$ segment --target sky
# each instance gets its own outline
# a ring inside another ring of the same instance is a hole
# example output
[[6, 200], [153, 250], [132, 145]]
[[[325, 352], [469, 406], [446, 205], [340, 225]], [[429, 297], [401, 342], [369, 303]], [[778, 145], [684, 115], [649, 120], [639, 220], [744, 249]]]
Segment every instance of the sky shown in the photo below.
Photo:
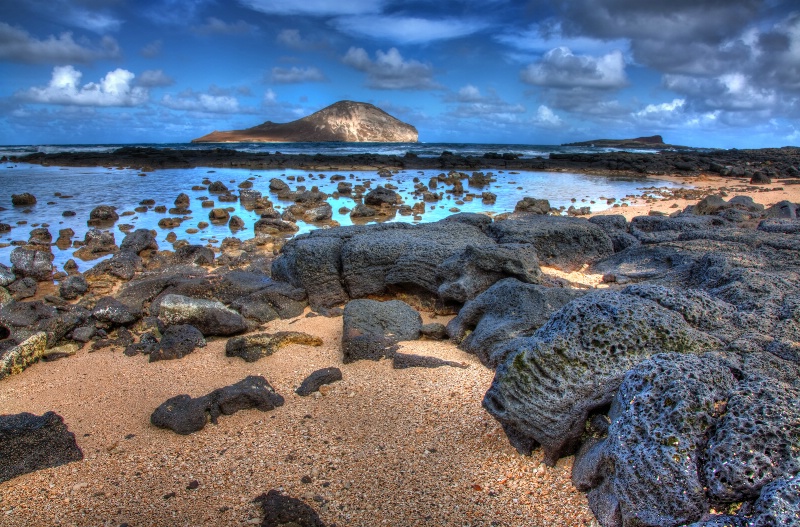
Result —
[[420, 142], [550, 144], [606, 138], [627, 138], [659, 134], [670, 144], [720, 148], [755, 148], [800, 145], [800, 5], [794, 0], [531, 0], [444, 0], [422, 1], [359, 0], [0, 0], [0, 144], [155, 143], [186, 142], [215, 130], [244, 129], [266, 121], [289, 122], [341, 100], [369, 102], [418, 128]]

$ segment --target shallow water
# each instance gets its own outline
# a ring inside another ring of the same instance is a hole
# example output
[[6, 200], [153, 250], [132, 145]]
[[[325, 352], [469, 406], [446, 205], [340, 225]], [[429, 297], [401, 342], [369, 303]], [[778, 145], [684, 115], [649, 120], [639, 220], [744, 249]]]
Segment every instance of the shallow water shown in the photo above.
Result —
[[[174, 231], [178, 238], [194, 243], [217, 245], [232, 233], [226, 225], [211, 225], [196, 234], [187, 234], [185, 230], [196, 228], [200, 221], [208, 222], [208, 209], [201, 207], [199, 198], [208, 197], [216, 202], [215, 207], [232, 208], [231, 215], [237, 215], [245, 221], [246, 229], [234, 234], [242, 240], [253, 237], [252, 227], [259, 215], [242, 207], [239, 202], [219, 203], [210, 192], [190, 190], [192, 186], [201, 185], [205, 178], [221, 181], [238, 196], [238, 184], [251, 179], [254, 188], [271, 199], [279, 211], [293, 204], [269, 192], [269, 180], [276, 177], [283, 179], [294, 189], [302, 185], [309, 189], [317, 185], [321, 191], [332, 194], [339, 182], [329, 180], [331, 176], [338, 173], [355, 185], [370, 182], [372, 188], [389, 183], [395, 186], [406, 204], [412, 205], [416, 202], [411, 196], [416, 178], [426, 185], [441, 170], [401, 171], [388, 178], [378, 176], [376, 172], [307, 172], [300, 170], [211, 169], [205, 168], [157, 170], [142, 176], [140, 171], [127, 169], [51, 167], [5, 163], [0, 169], [0, 186], [4, 191], [0, 199], [0, 222], [13, 226], [11, 232], [0, 234], [0, 244], [28, 240], [30, 231], [37, 226], [47, 226], [55, 241], [60, 229], [72, 228], [75, 232], [74, 240], [82, 240], [89, 229], [86, 222], [92, 209], [101, 204], [114, 206], [121, 217], [112, 230], [118, 245], [124, 237], [118, 226], [125, 224], [157, 231], [157, 239], [162, 249], [172, 249], [165, 236], [172, 230], [158, 227], [158, 220], [175, 215], [150, 211], [123, 216], [125, 212], [132, 213], [142, 199], [150, 199], [171, 209], [176, 198], [182, 191], [190, 197], [192, 214]], [[436, 221], [453, 213], [450, 209], [457, 208], [461, 211], [495, 214], [513, 211], [515, 204], [524, 196], [550, 200], [552, 207], [589, 206], [593, 212], [609, 209], [606, 199], [642, 195], [647, 188], [658, 187], [677, 188], [679, 184], [642, 178], [612, 177], [546, 172], [494, 172], [497, 181], [482, 188], [468, 187], [464, 179], [465, 193], [479, 194], [477, 198], [459, 205], [454, 202], [459, 199], [448, 194], [438, 203], [427, 203], [421, 222]], [[352, 208], [355, 203], [351, 198], [343, 196], [337, 199], [329, 198], [334, 214], [333, 219], [344, 225], [352, 224], [349, 215], [337, 212], [342, 207]], [[30, 191], [38, 200], [31, 208], [11, 206], [11, 195]], [[53, 245], [54, 263], [60, 270], [72, 255], [74, 248], [61, 251]], [[484, 190], [497, 194], [497, 202], [492, 205], [483, 204], [479, 196]], [[15, 246], [0, 247], [0, 263], [10, 265], [10, 255]], [[413, 217], [398, 214], [391, 221], [414, 222]], [[318, 228], [300, 221], [300, 233]], [[84, 271], [100, 260], [78, 264]], [[287, 176], [304, 177], [304, 182], [288, 181]], [[63, 211], [75, 211], [76, 216], [64, 217]], [[440, 183], [438, 192], [447, 188]]]

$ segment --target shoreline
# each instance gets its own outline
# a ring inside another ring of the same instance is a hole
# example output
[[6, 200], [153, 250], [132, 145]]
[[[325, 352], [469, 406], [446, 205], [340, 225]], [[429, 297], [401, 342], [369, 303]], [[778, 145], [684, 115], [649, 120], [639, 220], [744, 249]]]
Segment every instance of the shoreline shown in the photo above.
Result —
[[251, 153], [222, 148], [211, 150], [180, 150], [145, 147], [123, 147], [113, 152], [103, 153], [83, 152], [39, 153], [22, 156], [12, 156], [3, 160], [46, 165], [82, 167], [102, 166], [139, 168], [143, 170], [162, 168], [192, 168], [196, 167], [270, 169], [291, 168], [315, 170], [370, 170], [385, 169], [506, 170], [565, 171], [610, 176], [641, 176], [645, 175], [690, 176], [709, 173], [727, 176], [751, 178], [758, 173], [774, 178], [800, 178], [800, 148], [790, 147], [752, 150], [691, 151], [650, 153], [618, 152], [583, 154], [551, 154], [547, 157], [521, 158], [513, 154], [485, 153], [482, 157], [458, 155], [445, 151], [437, 157], [422, 157], [409, 153], [402, 156], [363, 153], [346, 155]]

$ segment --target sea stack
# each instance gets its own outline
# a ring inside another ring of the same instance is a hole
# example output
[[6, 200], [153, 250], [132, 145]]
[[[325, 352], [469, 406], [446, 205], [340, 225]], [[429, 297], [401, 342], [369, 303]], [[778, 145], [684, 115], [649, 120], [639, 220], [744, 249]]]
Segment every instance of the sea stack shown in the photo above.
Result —
[[372, 104], [349, 101], [340, 101], [332, 105], [301, 119], [287, 123], [275, 123], [268, 121], [262, 124], [245, 130], [216, 131], [191, 141], [194, 143], [207, 142], [396, 142], [418, 142], [418, 133], [416, 128], [395, 118]]

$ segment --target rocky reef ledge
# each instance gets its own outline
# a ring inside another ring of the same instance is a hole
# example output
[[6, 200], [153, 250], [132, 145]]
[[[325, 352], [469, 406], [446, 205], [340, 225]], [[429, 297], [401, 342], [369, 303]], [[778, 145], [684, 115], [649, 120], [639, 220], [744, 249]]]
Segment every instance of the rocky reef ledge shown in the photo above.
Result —
[[424, 169], [487, 169], [565, 171], [600, 174], [647, 175], [716, 173], [723, 176], [772, 178], [800, 176], [800, 148], [788, 147], [779, 149], [702, 151], [698, 150], [670, 151], [647, 153], [616, 152], [585, 154], [551, 154], [547, 157], [523, 158], [517, 154], [488, 152], [481, 156], [464, 156], [445, 151], [439, 157], [420, 157], [411, 153], [400, 156], [393, 155], [359, 154], [340, 156], [316, 154], [251, 153], [222, 148], [210, 150], [182, 150], [136, 147], [124, 147], [108, 153], [86, 152], [39, 153], [10, 158], [10, 161], [49, 165], [90, 167], [99, 166], [129, 167], [143, 169], [208, 167], [221, 168], [275, 169], [290, 168], [317, 170]]

